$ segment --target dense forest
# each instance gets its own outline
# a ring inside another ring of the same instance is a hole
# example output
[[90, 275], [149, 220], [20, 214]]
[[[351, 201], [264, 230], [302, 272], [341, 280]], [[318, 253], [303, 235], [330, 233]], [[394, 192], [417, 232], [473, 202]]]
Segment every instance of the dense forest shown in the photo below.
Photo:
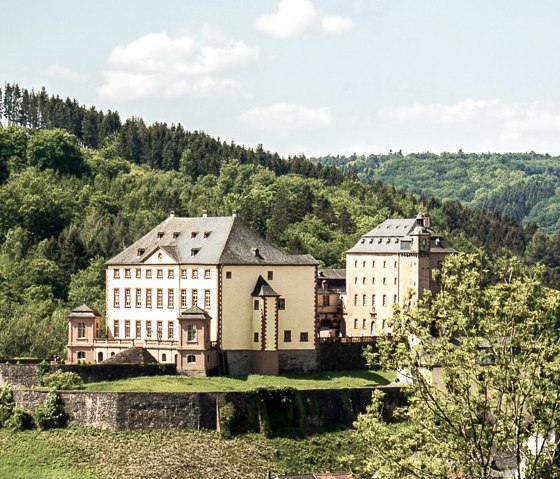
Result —
[[387, 155], [351, 156], [331, 156], [309, 159], [315, 164], [337, 167], [346, 172], [352, 172], [365, 181], [378, 181], [398, 187], [412, 193], [433, 196], [442, 200], [457, 201], [468, 207], [477, 208], [512, 216], [518, 221], [524, 223], [534, 222], [543, 230], [550, 233], [560, 230], [560, 157], [530, 153], [485, 154], [459, 153], [413, 153], [406, 155], [391, 152]]
[[229, 215], [235, 208], [249, 225], [278, 246], [292, 253], [309, 252], [325, 266], [344, 266], [344, 252], [364, 233], [388, 217], [410, 217], [421, 211], [431, 214], [433, 225], [460, 250], [482, 249], [488, 256], [517, 254], [530, 263], [541, 261], [548, 266], [547, 280], [550, 285], [560, 287], [560, 235], [546, 236], [532, 224], [522, 227], [510, 216], [469, 209], [457, 203], [408, 194], [378, 181], [366, 182], [333, 166], [314, 165], [301, 156], [284, 159], [261, 148], [249, 149], [215, 139], [201, 132], [186, 132], [180, 125], [146, 124], [140, 119], [122, 121], [116, 112], [105, 112], [41, 92], [28, 91], [15, 85], [3, 85], [0, 104], [4, 126], [0, 128], [0, 357], [63, 355], [66, 338], [66, 317], [71, 307], [86, 302], [104, 312], [104, 262], [160, 222], [173, 210], [181, 216], [198, 216], [204, 209], [214, 215]]

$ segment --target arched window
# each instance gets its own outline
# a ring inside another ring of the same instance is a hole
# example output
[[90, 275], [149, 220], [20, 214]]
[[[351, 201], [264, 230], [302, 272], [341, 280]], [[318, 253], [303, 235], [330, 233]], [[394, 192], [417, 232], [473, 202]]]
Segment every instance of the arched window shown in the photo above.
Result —
[[113, 352], [111, 352], [111, 357], [115, 355], [115, 353]]
[[99, 352], [98, 355], [98, 363], [101, 363], [103, 360], [103, 352]]
[[162, 362], [166, 362], [166, 354], [162, 354], [161, 358]]
[[187, 355], [187, 363], [196, 363], [196, 356], [191, 354], [189, 355]]
[[86, 353], [82, 351], [79, 351], [77, 354], [77, 359], [80, 360], [85, 360], [86, 358]]

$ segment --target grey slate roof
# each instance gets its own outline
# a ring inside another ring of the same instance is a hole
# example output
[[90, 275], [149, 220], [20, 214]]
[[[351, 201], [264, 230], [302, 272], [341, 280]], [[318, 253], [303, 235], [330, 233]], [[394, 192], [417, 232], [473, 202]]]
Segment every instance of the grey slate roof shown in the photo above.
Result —
[[318, 279], [321, 280], [325, 279], [326, 280], [341, 280], [346, 281], [346, 269], [321, 268], [318, 272]]
[[392, 254], [409, 251], [412, 243], [412, 234], [430, 234], [430, 249], [431, 253], [452, 253], [457, 251], [448, 245], [441, 235], [428, 228], [421, 226], [417, 227], [417, 219], [411, 218], [405, 219], [388, 219], [361, 237], [360, 240], [346, 253], [379, 253]]
[[205, 310], [195, 305], [190, 308], [186, 310], [181, 312], [179, 319], [205, 319], [210, 320], [211, 318], [209, 314]]
[[294, 264], [309, 265], [317, 265], [316, 259], [309, 255], [289, 255], [279, 250], [248, 227], [237, 216], [223, 217], [206, 217], [188, 218], [171, 216], [123, 251], [106, 262], [107, 265], [127, 265], [142, 264], [144, 260], [160, 249], [180, 264], [215, 264], [232, 265], [237, 264], [290, 265]]
[[251, 296], [256, 297], [266, 296], [267, 297], [280, 296], [269, 284], [260, 274], [258, 278]]
[[89, 317], [93, 315], [94, 316], [100, 316], [100, 313], [98, 311], [91, 308], [84, 303], [80, 306], [75, 308], [70, 312], [71, 316], [80, 316]]
[[146, 349], [141, 347], [133, 347], [124, 350], [102, 361], [102, 363], [130, 364], [143, 364], [156, 363], [158, 362], [154, 356]]

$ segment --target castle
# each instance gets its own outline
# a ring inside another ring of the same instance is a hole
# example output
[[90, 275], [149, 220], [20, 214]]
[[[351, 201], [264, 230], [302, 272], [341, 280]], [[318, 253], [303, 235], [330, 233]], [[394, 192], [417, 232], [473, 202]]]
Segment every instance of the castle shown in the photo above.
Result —
[[316, 346], [319, 341], [339, 340], [343, 337], [375, 339], [390, 333], [385, 320], [392, 314], [392, 304], [401, 301], [410, 287], [415, 291], [413, 303], [428, 289], [438, 290], [431, 273], [452, 250], [442, 237], [430, 229], [429, 218], [420, 215], [415, 219], [388, 220], [366, 234], [348, 251], [346, 270], [319, 270], [317, 261], [311, 255], [289, 255], [276, 248], [244, 224], [237, 214], [227, 217], [181, 218], [172, 213], [165, 221], [106, 263], [106, 329], [102, 335], [100, 314], [84, 305], [73, 310], [69, 317], [68, 362], [101, 362], [131, 347], [143, 347], [160, 363], [176, 363], [178, 370], [188, 374], [208, 374], [215, 371], [235, 375], [252, 373], [273, 374], [280, 372], [313, 370], [316, 366]]

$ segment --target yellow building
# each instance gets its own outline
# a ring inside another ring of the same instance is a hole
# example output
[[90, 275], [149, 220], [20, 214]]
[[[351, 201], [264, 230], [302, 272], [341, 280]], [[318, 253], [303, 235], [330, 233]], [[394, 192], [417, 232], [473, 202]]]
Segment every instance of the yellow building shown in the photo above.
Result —
[[[69, 316], [72, 346], [68, 352], [68, 362], [76, 362], [79, 357], [93, 357], [99, 362], [129, 347], [144, 347], [160, 362], [177, 364], [179, 369], [193, 373], [206, 373], [218, 367], [223, 372], [231, 374], [246, 374], [252, 372], [275, 374], [279, 371], [307, 371], [315, 368], [316, 308], [315, 304], [317, 263], [311, 255], [288, 255], [277, 249], [245, 225], [236, 214], [226, 217], [180, 218], [172, 214], [165, 221], [106, 263], [107, 338], [94, 337], [92, 353], [87, 351], [89, 338], [78, 338], [77, 315]], [[93, 328], [83, 328], [79, 331], [93, 332]], [[84, 345], [83, 351], [79, 347], [81, 339]]]
[[448, 254], [455, 252], [446, 242], [442, 236], [431, 230], [429, 216], [418, 215], [416, 219], [389, 219], [361, 237], [354, 247], [346, 252], [346, 315], [345, 319], [347, 336], [383, 336], [391, 333], [386, 320], [392, 316], [393, 304], [401, 302], [411, 288], [414, 292], [411, 305], [413, 307], [426, 290], [437, 291], [438, 285], [432, 275], [433, 270], [441, 267], [442, 262]]

